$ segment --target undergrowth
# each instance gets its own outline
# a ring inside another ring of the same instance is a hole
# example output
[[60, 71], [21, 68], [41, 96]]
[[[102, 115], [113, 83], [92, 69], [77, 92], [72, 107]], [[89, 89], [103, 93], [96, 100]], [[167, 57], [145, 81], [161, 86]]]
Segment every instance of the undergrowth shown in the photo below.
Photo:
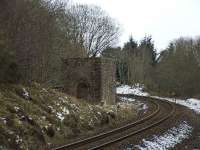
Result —
[[119, 105], [107, 106], [93, 105], [89, 104], [83, 100], [80, 101], [63, 93], [59, 92], [54, 89], [48, 88], [36, 83], [32, 83], [30, 86], [1, 84], [0, 89], [0, 149], [31, 149], [29, 150], [47, 149], [53, 145], [59, 145], [65, 143], [78, 136], [94, 130], [103, 126], [114, 126], [118, 123], [122, 121], [130, 119], [135, 117], [136, 112], [133, 106], [129, 105]]

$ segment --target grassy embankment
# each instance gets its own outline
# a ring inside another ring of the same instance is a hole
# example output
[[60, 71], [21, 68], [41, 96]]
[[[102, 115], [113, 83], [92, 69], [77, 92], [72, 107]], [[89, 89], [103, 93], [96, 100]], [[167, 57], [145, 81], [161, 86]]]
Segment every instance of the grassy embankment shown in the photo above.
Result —
[[68, 142], [74, 138], [92, 132], [105, 126], [114, 127], [119, 123], [123, 121], [132, 119], [136, 116], [136, 112], [133, 105], [120, 104], [120, 107], [114, 106], [107, 106], [91, 105], [86, 102], [82, 100], [80, 101], [74, 98], [50, 88], [44, 87], [34, 82], [31, 86], [15, 85], [0, 85], [0, 149], [43, 149], [50, 145], [57, 145], [62, 144]]

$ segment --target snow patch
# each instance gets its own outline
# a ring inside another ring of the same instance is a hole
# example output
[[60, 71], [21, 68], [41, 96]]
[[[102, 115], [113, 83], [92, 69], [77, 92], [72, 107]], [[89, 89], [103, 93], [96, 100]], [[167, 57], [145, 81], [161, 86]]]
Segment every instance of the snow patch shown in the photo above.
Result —
[[15, 111], [19, 112], [18, 111], [21, 109], [19, 107], [15, 106], [14, 107]]
[[142, 104], [141, 108], [138, 109], [140, 110], [144, 110], [142, 111], [147, 112], [148, 108], [147, 104]]
[[46, 120], [46, 116], [44, 116], [40, 117], [44, 120]]
[[24, 87], [23, 90], [23, 96], [27, 99], [29, 99], [30, 96], [28, 92]]
[[55, 113], [56, 111], [52, 106], [48, 106], [48, 107], [51, 111], [51, 112]]
[[58, 100], [59, 98], [59, 102], [54, 103], [55, 106], [54, 107], [50, 106], [47, 107], [50, 108], [51, 112], [54, 113], [55, 113], [56, 117], [62, 122], [64, 120], [65, 116], [70, 114], [70, 111], [68, 110], [74, 110], [72, 109], [67, 109], [71, 106], [72, 108], [76, 106], [77, 105], [73, 105], [73, 107], [66, 101], [67, 97], [59, 97]]
[[128, 101], [133, 102], [136, 100], [133, 98], [124, 97], [120, 97], [120, 100], [124, 102]]
[[[149, 96], [153, 98], [161, 99], [162, 100], [166, 100], [172, 102], [177, 103], [184, 106], [188, 107], [188, 108], [193, 110], [198, 114], [200, 114], [200, 100], [192, 98], [186, 99], [185, 100], [183, 99], [168, 98], [166, 97], [150, 96], [150, 94], [148, 93], [143, 91], [143, 87], [138, 84], [135, 85], [137, 86], [131, 86], [133, 87], [126, 85], [122, 85], [118, 87], [117, 88], [117, 94], [132, 94], [140, 96]], [[131, 101], [131, 99], [129, 98], [124, 98], [122, 99]]]
[[22, 137], [21, 139], [19, 135], [16, 135], [15, 143], [16, 142], [18, 144], [22, 142]]
[[7, 122], [6, 118], [2, 117], [0, 117], [0, 121], [1, 119], [5, 125]]
[[65, 100], [68, 100], [64, 97], [59, 97], [60, 102], [64, 103], [64, 104], [68, 102]]
[[143, 139], [143, 143], [140, 145], [130, 145], [125, 149], [127, 150], [131, 150], [135, 149], [142, 150], [166, 150], [172, 148], [177, 144], [182, 142], [184, 139], [188, 139], [193, 129], [185, 120], [184, 122], [179, 125], [178, 127], [174, 127], [171, 129], [170, 129], [161, 136], [158, 136], [154, 135], [152, 139]]
[[117, 90], [117, 94], [132, 94], [140, 96], [148, 96], [149, 94], [148, 93], [143, 91], [143, 87], [138, 84], [135, 86], [131, 86], [133, 87], [126, 85], [122, 85], [118, 87], [117, 86], [116, 92]]
[[63, 121], [65, 117], [64, 116], [62, 113], [57, 112], [56, 115], [61, 121]]
[[162, 97], [154, 96], [150, 96], [153, 98], [162, 99], [160, 100], [165, 100], [179, 104], [187, 107], [190, 109], [194, 110], [197, 114], [200, 114], [200, 100], [192, 98], [191, 98], [185, 100], [181, 99], [170, 98]]
[[44, 92], [48, 93], [48, 90], [44, 88], [42, 88], [42, 92]]
[[[138, 108], [139, 111], [144, 111], [142, 112], [146, 113], [148, 109], [148, 105], [144, 103], [143, 103], [140, 101], [135, 100], [137, 99], [125, 97], [120, 97], [120, 100], [124, 102], [128, 102], [128, 105], [132, 104], [137, 108]], [[130, 102], [132, 103], [129, 103]]]
[[59, 121], [63, 121], [65, 117], [65, 115], [69, 115], [70, 114], [69, 110], [65, 107], [61, 107], [61, 111], [56, 113], [56, 116], [61, 120]]
[[62, 111], [65, 115], [68, 115], [70, 113], [68, 109], [65, 107], [64, 108], [63, 106]]

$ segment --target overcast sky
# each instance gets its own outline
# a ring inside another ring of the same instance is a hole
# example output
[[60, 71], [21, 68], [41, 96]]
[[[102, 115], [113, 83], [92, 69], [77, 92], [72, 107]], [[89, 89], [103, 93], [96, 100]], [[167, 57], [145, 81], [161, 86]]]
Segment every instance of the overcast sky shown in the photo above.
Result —
[[195, 37], [200, 35], [200, 0], [71, 0], [74, 2], [90, 4], [94, 4], [99, 6], [106, 11], [109, 15], [117, 20], [122, 26], [122, 33], [119, 45], [122, 46], [124, 42], [128, 40], [130, 35], [132, 35], [134, 39], [138, 41], [146, 35], [152, 35], [155, 45], [158, 50], [161, 50], [165, 48], [171, 40], [175, 39], [181, 36], [191, 37]]

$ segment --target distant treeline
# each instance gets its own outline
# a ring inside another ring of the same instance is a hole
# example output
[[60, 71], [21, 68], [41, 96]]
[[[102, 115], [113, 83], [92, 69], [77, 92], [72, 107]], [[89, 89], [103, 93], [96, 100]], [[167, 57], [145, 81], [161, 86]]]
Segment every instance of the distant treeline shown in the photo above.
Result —
[[28, 82], [35, 81], [50, 84], [58, 84], [60, 76], [60, 70], [62, 62], [62, 59], [73, 57], [95, 57], [101, 54], [102, 51], [106, 48], [114, 45], [118, 38], [120, 29], [119, 30], [119, 25], [100, 8], [92, 5], [84, 5], [72, 4], [66, 1], [44, 0], [1, 0], [0, 3], [0, 82]]
[[132, 36], [129, 41], [125, 44], [123, 48], [109, 48], [103, 52], [103, 57], [110, 57], [115, 59], [117, 63], [117, 73], [116, 71], [117, 78], [120, 83], [133, 85], [137, 83], [144, 84], [147, 90], [161, 94], [169, 96], [191, 96], [200, 95], [200, 38], [193, 39], [189, 38], [182, 38], [175, 40], [169, 44], [167, 48], [158, 54], [157, 55], [156, 51], [154, 47], [154, 43], [151, 36], [145, 36], [139, 43], [133, 40]]

